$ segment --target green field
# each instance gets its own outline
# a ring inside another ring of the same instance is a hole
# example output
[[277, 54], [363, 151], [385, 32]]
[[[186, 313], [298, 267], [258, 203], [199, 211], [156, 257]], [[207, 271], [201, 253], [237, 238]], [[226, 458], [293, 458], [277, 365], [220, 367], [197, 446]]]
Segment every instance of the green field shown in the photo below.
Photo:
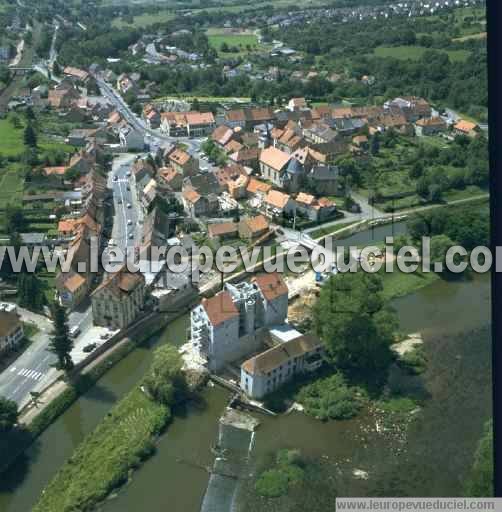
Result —
[[[208, 36], [209, 44], [219, 52], [224, 54], [227, 53], [237, 54], [248, 53], [249, 51], [247, 47], [249, 46], [251, 51], [255, 51], [260, 49], [257, 36], [256, 35], [247, 33], [243, 34], [239, 34], [225, 33], [213, 31], [208, 31]], [[221, 47], [225, 42], [230, 48], [235, 47], [239, 49], [239, 52], [221, 52]]]
[[134, 16], [132, 24], [127, 22], [122, 18], [115, 18], [112, 23], [112, 26], [116, 28], [130, 27], [139, 28], [143, 28], [158, 23], [163, 23], [171, 20], [175, 18], [175, 13], [171, 10], [166, 10], [155, 13], [146, 13], [136, 16]]
[[[379, 47], [375, 48], [374, 53], [377, 57], [391, 57], [402, 60], [419, 60], [428, 49], [428, 48], [417, 46], [407, 46], [385, 47]], [[470, 52], [466, 50], [451, 50], [446, 52], [452, 62], [464, 62], [470, 54]]]
[[0, 119], [0, 154], [7, 156], [15, 156], [23, 152], [24, 148], [23, 141], [23, 128], [15, 129], [7, 119]]
[[23, 194], [24, 184], [24, 178], [18, 165], [13, 164], [8, 169], [0, 169], [0, 209], [4, 209], [8, 204], [20, 206]]

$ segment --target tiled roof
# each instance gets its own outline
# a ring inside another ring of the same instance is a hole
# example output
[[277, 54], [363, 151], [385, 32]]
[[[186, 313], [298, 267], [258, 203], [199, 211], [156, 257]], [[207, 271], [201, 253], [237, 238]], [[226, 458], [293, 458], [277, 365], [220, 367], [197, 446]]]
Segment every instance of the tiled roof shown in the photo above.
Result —
[[247, 360], [242, 364], [242, 368], [250, 375], [265, 375], [293, 358], [303, 356], [308, 353], [315, 351], [317, 348], [322, 347], [322, 342], [314, 335], [307, 334], [280, 344], [254, 357]]
[[188, 188], [183, 191], [183, 197], [189, 202], [193, 204], [195, 204], [201, 197], [195, 190], [191, 188]]
[[269, 229], [269, 223], [267, 219], [262, 215], [258, 215], [256, 216], [242, 219], [241, 222], [246, 224], [250, 231], [254, 233], [264, 231]]
[[307, 194], [303, 192], [301, 192], [296, 196], [296, 201], [305, 205], [313, 205], [315, 202], [315, 198], [313, 195]]
[[288, 288], [285, 283], [280, 274], [276, 272], [272, 273], [268, 273], [260, 274], [256, 276], [251, 281], [256, 284], [267, 301], [272, 301], [281, 296], [288, 293]]
[[290, 197], [288, 194], [275, 190], [270, 190], [265, 199], [266, 203], [274, 207], [281, 209], [285, 207]]
[[210, 236], [217, 236], [228, 235], [237, 233], [237, 227], [236, 223], [232, 222], [223, 222], [221, 223], [216, 223], [208, 225], [208, 232]]
[[233, 302], [230, 293], [227, 291], [223, 291], [212, 297], [207, 299], [203, 299], [201, 303], [212, 325], [216, 326], [227, 320], [237, 317], [239, 314], [237, 308]]
[[475, 123], [464, 120], [461, 120], [455, 124], [454, 128], [461, 131], [466, 132], [470, 132], [476, 129], [478, 127]]
[[176, 149], [176, 150], [172, 152], [169, 156], [169, 159], [180, 165], [185, 165], [190, 159], [191, 158], [189, 154], [184, 151], [180, 149]]
[[269, 184], [259, 180], [255, 178], [251, 178], [247, 187], [247, 192], [251, 194], [253, 194], [257, 192], [267, 193], [272, 189], [272, 185]]
[[260, 161], [264, 164], [278, 171], [282, 170], [286, 166], [288, 162], [291, 157], [292, 156], [272, 146], [263, 150], [260, 155]]

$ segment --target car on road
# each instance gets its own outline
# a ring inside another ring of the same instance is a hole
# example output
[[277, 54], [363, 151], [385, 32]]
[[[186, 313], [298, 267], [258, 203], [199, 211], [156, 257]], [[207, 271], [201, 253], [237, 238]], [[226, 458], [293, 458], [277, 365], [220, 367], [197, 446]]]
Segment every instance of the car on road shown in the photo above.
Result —
[[127, 187], [127, 191], [130, 191], [131, 190], [130, 185], [127, 185], [126, 189]]
[[132, 220], [130, 218], [127, 222], [128, 227], [129, 226], [133, 224]]
[[113, 176], [113, 181], [116, 182], [118, 181], [118, 176], [116, 175]]
[[75, 338], [79, 335], [81, 331], [79, 326], [78, 325], [70, 328], [69, 333], [69, 337], [71, 338]]
[[111, 334], [106, 332], [107, 333], [103, 333], [100, 335], [100, 339], [103, 340], [108, 340], [106, 339], [110, 338]]
[[134, 238], [134, 234], [133, 233], [129, 233], [128, 237], [129, 239], [133, 239]]
[[97, 346], [97, 344], [95, 343], [90, 343], [83, 347], [83, 352], [88, 353], [92, 352]]
[[128, 203], [127, 206], [128, 209], [132, 208], [132, 207], [131, 203]]
[[131, 173], [129, 170], [126, 174], [127, 177], [131, 177]]
[[117, 204], [121, 205], [123, 203], [122, 199], [119, 198], [117, 202]]

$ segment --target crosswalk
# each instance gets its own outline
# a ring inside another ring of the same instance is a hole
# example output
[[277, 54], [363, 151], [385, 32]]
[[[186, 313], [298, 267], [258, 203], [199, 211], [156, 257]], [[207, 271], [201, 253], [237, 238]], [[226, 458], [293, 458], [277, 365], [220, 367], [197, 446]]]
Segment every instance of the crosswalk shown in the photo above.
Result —
[[41, 379], [44, 375], [44, 374], [45, 373], [27, 368], [25, 368], [19, 369], [15, 367], [13, 367], [9, 370], [12, 372], [16, 372], [18, 376], [19, 376], [37, 381]]

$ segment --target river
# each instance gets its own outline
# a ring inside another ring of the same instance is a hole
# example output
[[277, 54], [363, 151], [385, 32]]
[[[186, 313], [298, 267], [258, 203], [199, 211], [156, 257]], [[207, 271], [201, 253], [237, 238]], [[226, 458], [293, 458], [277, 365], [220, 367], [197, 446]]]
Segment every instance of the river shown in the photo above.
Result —
[[[275, 418], [262, 417], [256, 440], [255, 456], [257, 465], [271, 453], [282, 447], [298, 447], [305, 455], [325, 460], [332, 464], [337, 489], [344, 495], [380, 494], [397, 495], [459, 495], [484, 423], [491, 410], [490, 353], [490, 281], [486, 274], [462, 281], [448, 282], [439, 280], [417, 292], [394, 301], [403, 332], [422, 332], [430, 361], [426, 375], [396, 384], [410, 386], [428, 397], [418, 419], [411, 426], [405, 440], [398, 442], [376, 433], [374, 419], [365, 414], [353, 420], [322, 423], [297, 413]], [[216, 440], [219, 418], [226, 404], [228, 393], [218, 388], [206, 388], [201, 403], [191, 404], [181, 410], [159, 441], [157, 453], [135, 473], [129, 485], [102, 506], [103, 512], [135, 512], [146, 506], [149, 512], [198, 512], [208, 479], [206, 468], [215, 459], [210, 449]], [[137, 349], [107, 373], [92, 390], [82, 397], [52, 425], [0, 483], [0, 511], [5, 512], [27, 512], [37, 499], [38, 495], [76, 446], [96, 425], [112, 404], [135, 385], [150, 364], [153, 346], [169, 341], [179, 345], [185, 338], [189, 317], [185, 315], [171, 324], [163, 336], [154, 338], [147, 346]], [[381, 240], [392, 232], [389, 225], [352, 236], [344, 242], [355, 244]], [[354, 468], [368, 471], [368, 480], [353, 478]], [[403, 232], [397, 223], [393, 233]]]

